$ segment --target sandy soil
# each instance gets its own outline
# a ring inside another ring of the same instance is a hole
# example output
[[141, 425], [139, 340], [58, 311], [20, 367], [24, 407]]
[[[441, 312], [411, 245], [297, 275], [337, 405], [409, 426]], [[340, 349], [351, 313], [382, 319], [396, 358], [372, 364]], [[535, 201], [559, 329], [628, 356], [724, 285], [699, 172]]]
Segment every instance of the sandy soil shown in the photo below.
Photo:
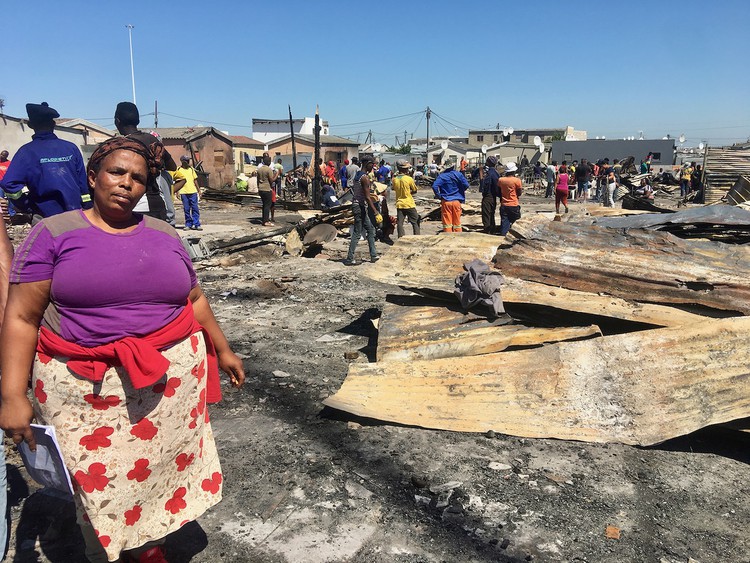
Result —
[[[224, 501], [168, 540], [170, 561], [307, 562], [576, 561], [739, 562], [750, 561], [750, 436], [716, 427], [651, 448], [526, 439], [496, 434], [462, 434], [395, 426], [351, 418], [322, 408], [321, 400], [334, 393], [346, 376], [348, 363], [373, 361], [378, 338], [371, 321], [378, 317], [387, 293], [404, 293], [398, 288], [376, 284], [358, 275], [367, 264], [347, 268], [341, 263], [349, 239], [340, 238], [326, 246], [322, 256], [306, 258], [283, 256], [283, 242], [260, 243], [239, 254], [243, 263], [228, 267], [199, 265], [200, 281], [226, 334], [244, 360], [249, 382], [239, 391], [225, 387], [225, 400], [210, 411], [225, 474]], [[67, 503], [39, 492], [9, 448], [12, 533], [9, 561], [82, 561], [82, 544]], [[206, 239], [259, 232], [256, 209], [203, 201]], [[524, 212], [553, 209], [548, 199], [526, 197]], [[276, 225], [299, 220], [299, 215], [279, 210]], [[431, 234], [438, 230], [438, 222], [427, 222], [422, 231]], [[366, 258], [366, 243], [361, 242], [357, 253]], [[465, 222], [481, 223], [477, 215]], [[23, 231], [16, 228], [16, 243]]]

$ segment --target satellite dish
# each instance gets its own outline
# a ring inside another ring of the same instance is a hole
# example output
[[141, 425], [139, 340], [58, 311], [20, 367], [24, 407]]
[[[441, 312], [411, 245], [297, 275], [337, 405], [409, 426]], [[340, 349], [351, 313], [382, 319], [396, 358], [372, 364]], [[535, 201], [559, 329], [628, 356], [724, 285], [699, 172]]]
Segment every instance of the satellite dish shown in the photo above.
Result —
[[681, 134], [679, 138], [679, 142], [682, 143], [684, 143], [686, 139], [684, 134]]
[[535, 146], [539, 146], [542, 142], [541, 138], [538, 135], [533, 138], [533, 142]]
[[444, 150], [448, 148], [448, 144], [449, 144], [447, 140], [443, 140], [440, 144], [441, 148]]
[[668, 140], [668, 137], [666, 136], [661, 140]]
[[504, 128], [502, 132], [503, 136], [508, 136], [509, 134], [509, 130], [508, 128]]
[[544, 153], [545, 149], [545, 146], [543, 142], [542, 142], [538, 145], [538, 149], [540, 153]]
[[380, 152], [382, 148], [382, 145], [379, 143], [375, 143], [373, 146], [373, 150], [376, 152]]
[[703, 142], [700, 142], [698, 146], [699, 150], [703, 150], [705, 146]]
[[483, 146], [482, 144], [481, 150], [483, 154], [486, 154], [489, 147], [487, 146], [489, 145], [484, 144]]
[[509, 135], [511, 135], [515, 132], [514, 131], [513, 127], [508, 127], [508, 129], [507, 130]]

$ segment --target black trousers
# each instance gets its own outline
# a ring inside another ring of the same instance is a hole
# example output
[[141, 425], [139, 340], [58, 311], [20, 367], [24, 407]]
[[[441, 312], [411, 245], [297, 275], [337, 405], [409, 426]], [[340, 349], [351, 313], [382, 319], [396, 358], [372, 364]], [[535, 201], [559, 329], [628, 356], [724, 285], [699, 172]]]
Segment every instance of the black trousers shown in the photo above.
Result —
[[490, 234], [494, 232], [496, 228], [495, 211], [496, 213], [497, 201], [496, 196], [492, 195], [484, 195], [482, 199], [481, 205], [482, 221], [484, 232]]
[[265, 223], [270, 222], [270, 215], [272, 200], [273, 195], [271, 191], [263, 191], [259, 190], [259, 195], [260, 195], [263, 207], [262, 208], [262, 222]]
[[416, 208], [409, 208], [405, 209], [397, 209], [397, 229], [398, 239], [405, 235], [404, 224], [405, 219], [408, 219], [412, 227], [413, 233], [415, 235], [420, 235], [420, 219]]

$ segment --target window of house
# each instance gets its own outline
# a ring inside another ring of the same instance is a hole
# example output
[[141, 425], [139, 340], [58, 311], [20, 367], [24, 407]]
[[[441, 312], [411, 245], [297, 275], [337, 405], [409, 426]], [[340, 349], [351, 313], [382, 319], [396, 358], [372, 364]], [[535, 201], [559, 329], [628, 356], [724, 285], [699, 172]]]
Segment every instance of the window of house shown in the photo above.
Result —
[[480, 142], [484, 140], [484, 136], [482, 135], [477, 135], [477, 142], [478, 140]]
[[219, 167], [223, 167], [225, 163], [225, 158], [223, 150], [219, 149], [215, 149], [214, 152], [214, 166]]
[[494, 135], [493, 137], [494, 137], [493, 139], [496, 143], [498, 140], [498, 135]]
[[658, 162], [661, 160], [661, 153], [659, 152], [652, 152], [652, 160]]

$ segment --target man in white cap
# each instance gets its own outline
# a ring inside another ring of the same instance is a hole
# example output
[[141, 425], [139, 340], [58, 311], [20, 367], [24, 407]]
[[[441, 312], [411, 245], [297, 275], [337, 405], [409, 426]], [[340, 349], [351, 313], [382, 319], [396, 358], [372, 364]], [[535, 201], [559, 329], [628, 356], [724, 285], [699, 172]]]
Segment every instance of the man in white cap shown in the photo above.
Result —
[[518, 197], [522, 194], [522, 183], [520, 179], [516, 177], [517, 167], [516, 163], [510, 162], [505, 165], [505, 175], [498, 180], [498, 184], [500, 188], [501, 198], [500, 216], [501, 218], [500, 233], [502, 237], [507, 234], [512, 224], [521, 217], [521, 210]]
[[396, 162], [397, 169], [397, 173], [394, 177], [392, 183], [396, 198], [397, 218], [397, 234], [399, 239], [405, 235], [404, 224], [405, 217], [411, 223], [414, 235], [420, 235], [420, 220], [413, 197], [413, 194], [417, 192], [417, 187], [415, 182], [409, 173], [410, 165], [408, 161], [402, 159]]

